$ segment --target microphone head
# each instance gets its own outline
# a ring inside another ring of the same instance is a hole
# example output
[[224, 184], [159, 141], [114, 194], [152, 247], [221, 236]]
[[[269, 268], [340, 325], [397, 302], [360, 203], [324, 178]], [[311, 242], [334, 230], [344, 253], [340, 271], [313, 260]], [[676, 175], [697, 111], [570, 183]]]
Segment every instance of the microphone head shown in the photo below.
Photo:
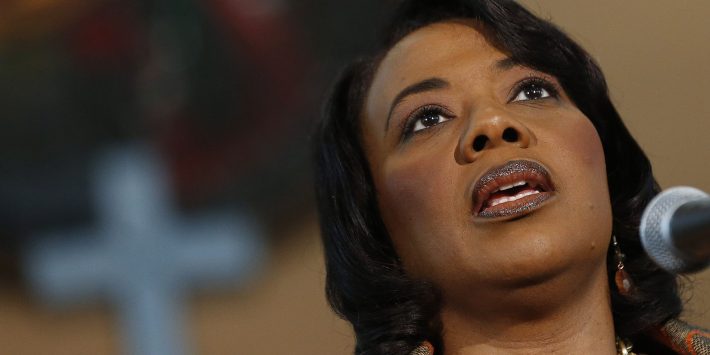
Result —
[[707, 194], [695, 188], [684, 186], [680, 186], [667, 189], [654, 197], [644, 211], [641, 219], [640, 230], [641, 241], [646, 252], [657, 265], [669, 272], [676, 274], [695, 270], [705, 265], [699, 265], [684, 258], [683, 253], [674, 246], [670, 230], [671, 218], [676, 210], [686, 203], [708, 198]]

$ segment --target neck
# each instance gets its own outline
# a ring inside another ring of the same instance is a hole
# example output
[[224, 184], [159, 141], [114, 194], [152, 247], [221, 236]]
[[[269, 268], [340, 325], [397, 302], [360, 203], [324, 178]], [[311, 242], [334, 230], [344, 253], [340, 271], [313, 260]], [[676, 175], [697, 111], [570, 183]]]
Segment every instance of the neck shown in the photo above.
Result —
[[[553, 353], [606, 354], [616, 354], [615, 338], [607, 278], [605, 270], [598, 270], [586, 284], [579, 284], [579, 278], [555, 280], [539, 285], [520, 290], [511, 290], [479, 298], [474, 307], [469, 306], [461, 307], [444, 302], [441, 314], [444, 329], [443, 338], [446, 355], [505, 354]], [[564, 293], [560, 289], [572, 291]]]

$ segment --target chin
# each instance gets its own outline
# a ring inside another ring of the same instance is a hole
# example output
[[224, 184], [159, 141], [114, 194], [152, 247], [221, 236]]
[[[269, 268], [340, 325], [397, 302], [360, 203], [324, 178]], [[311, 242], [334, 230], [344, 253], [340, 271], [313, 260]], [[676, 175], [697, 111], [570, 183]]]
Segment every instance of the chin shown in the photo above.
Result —
[[[550, 203], [537, 211], [512, 218], [503, 219], [487, 227], [484, 238], [476, 238], [486, 257], [490, 261], [485, 266], [489, 281], [510, 287], [529, 287], [547, 282], [557, 277], [572, 274], [576, 277], [600, 268], [605, 269], [606, 253], [611, 233], [611, 214], [597, 209], [600, 213], [589, 215], [580, 215], [579, 211], [569, 207], [562, 198]], [[559, 221], [570, 221], [563, 224]]]

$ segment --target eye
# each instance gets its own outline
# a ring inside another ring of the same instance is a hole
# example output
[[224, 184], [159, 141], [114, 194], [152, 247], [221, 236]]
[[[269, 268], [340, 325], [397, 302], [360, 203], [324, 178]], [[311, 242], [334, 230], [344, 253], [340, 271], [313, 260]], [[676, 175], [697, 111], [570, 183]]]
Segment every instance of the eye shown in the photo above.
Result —
[[405, 134], [412, 134], [432, 127], [442, 123], [451, 119], [451, 116], [441, 108], [437, 106], [426, 106], [419, 109], [413, 113], [408, 121]]
[[513, 91], [514, 96], [509, 102], [528, 101], [532, 101], [539, 100], [551, 97], [557, 97], [557, 91], [554, 85], [547, 80], [541, 78], [533, 77], [524, 80], [517, 85]]

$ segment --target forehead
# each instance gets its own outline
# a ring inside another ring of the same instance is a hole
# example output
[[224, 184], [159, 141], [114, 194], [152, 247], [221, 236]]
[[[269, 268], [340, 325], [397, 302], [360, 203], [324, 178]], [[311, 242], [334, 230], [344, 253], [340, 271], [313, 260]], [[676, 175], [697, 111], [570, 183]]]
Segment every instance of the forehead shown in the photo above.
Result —
[[387, 104], [403, 88], [413, 83], [434, 77], [442, 78], [452, 82], [462, 78], [473, 78], [485, 74], [497, 60], [506, 57], [502, 52], [490, 45], [484, 36], [473, 23], [466, 23], [462, 21], [452, 21], [432, 24], [421, 28], [407, 35], [390, 50], [383, 59], [375, 73], [366, 103], [366, 115], [371, 118], [376, 114], [377, 109]]

